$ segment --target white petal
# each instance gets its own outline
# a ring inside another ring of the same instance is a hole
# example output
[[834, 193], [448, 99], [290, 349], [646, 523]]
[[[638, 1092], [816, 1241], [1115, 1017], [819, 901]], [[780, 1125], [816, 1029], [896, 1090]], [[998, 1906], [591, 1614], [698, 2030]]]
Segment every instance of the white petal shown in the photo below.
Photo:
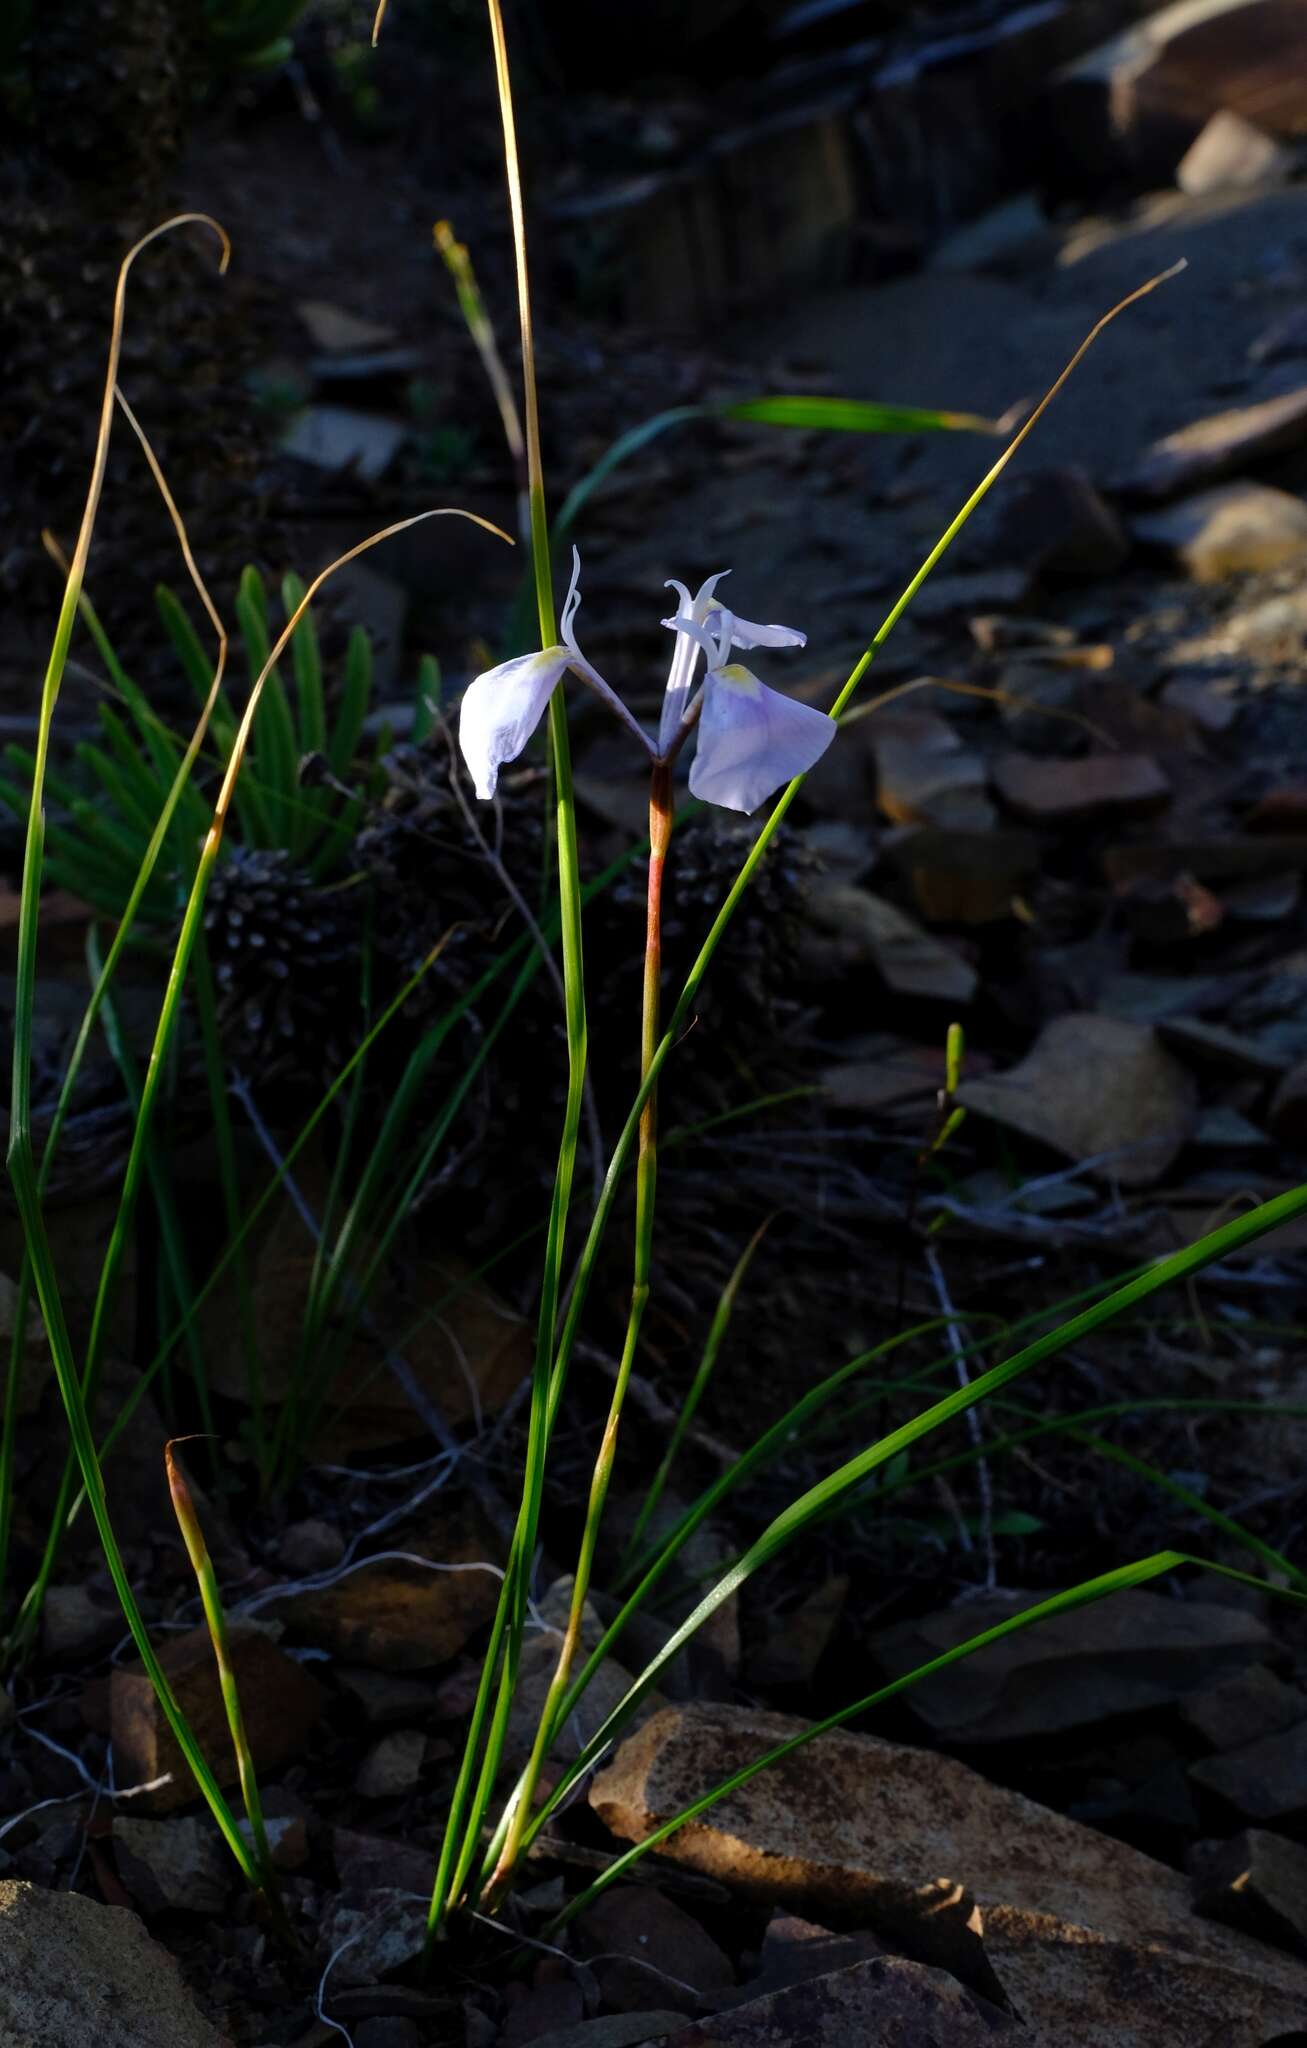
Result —
[[459, 744], [479, 798], [486, 801], [495, 795], [499, 767], [519, 757], [543, 716], [553, 692], [573, 658], [567, 647], [557, 646], [532, 654], [516, 657], [475, 678], [462, 697], [459, 726]]
[[718, 583], [730, 571], [720, 571], [708, 578], [692, 598], [686, 585], [675, 579], [668, 579], [666, 585], [678, 593], [678, 610], [675, 617], [663, 619], [662, 624], [677, 635], [661, 710], [659, 730], [659, 749], [665, 752], [672, 740], [687, 708], [700, 648], [707, 647], [711, 656], [715, 651], [705, 636], [704, 619], [714, 610], [713, 594]]
[[763, 624], [751, 622], [732, 614], [730, 638], [734, 647], [745, 650], [761, 647], [786, 647], [806, 645], [807, 635], [801, 631], [777, 624]]
[[573, 545], [573, 566], [571, 579], [560, 617], [560, 639], [580, 659], [580, 651], [577, 645], [573, 628], [573, 620], [580, 603], [579, 581], [581, 568], [579, 550]]
[[820, 758], [836, 734], [836, 722], [826, 714], [769, 689], [739, 663], [708, 672], [696, 752], [689, 779], [691, 794], [720, 806], [749, 813], [795, 776], [807, 772]]

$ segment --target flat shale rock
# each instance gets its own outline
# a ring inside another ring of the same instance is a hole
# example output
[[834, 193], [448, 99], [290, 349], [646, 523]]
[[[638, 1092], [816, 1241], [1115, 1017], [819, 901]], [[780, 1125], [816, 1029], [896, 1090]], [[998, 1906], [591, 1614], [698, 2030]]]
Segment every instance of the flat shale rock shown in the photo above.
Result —
[[1190, 1858], [1196, 1910], [1302, 1956], [1307, 1956], [1307, 1847], [1277, 1834], [1252, 1828], [1229, 1841], [1198, 1843]]
[[643, 1885], [608, 1890], [576, 1925], [584, 1954], [596, 1957], [593, 1965], [604, 2005], [631, 2012], [647, 2009], [651, 1999], [690, 2014], [713, 2006], [734, 1987], [735, 1979], [729, 1960], [695, 1918], [659, 1892]]
[[929, 826], [903, 832], [887, 850], [894, 863], [909, 878], [918, 911], [929, 922], [977, 926], [1013, 917], [1015, 900], [1038, 870], [1039, 844], [1035, 833], [1022, 830], [979, 830]]
[[331, 1988], [372, 1985], [416, 1960], [422, 1953], [426, 1932], [427, 1900], [423, 1895], [410, 1893], [392, 1885], [365, 1892], [348, 1890], [340, 1894], [327, 1909], [319, 1929], [318, 1950], [323, 1965], [332, 1958], [326, 2004], [331, 2009]]
[[[1132, 2048], [1194, 2048], [1195, 2042], [1261, 2044], [1276, 2031], [1307, 2026], [1307, 1970], [1290, 1958], [1195, 1917], [1182, 1875], [1117, 1841], [992, 1784], [956, 1760], [840, 1730], [823, 1735], [759, 1774], [667, 1839], [660, 1853], [729, 1884], [737, 1893], [873, 1930], [890, 1947], [955, 1975], [986, 1997], [1035, 2022], [1027, 2038], [1061, 2048], [1077, 2039]], [[722, 1705], [668, 1708], [625, 1744], [591, 1787], [591, 1805], [614, 1835], [637, 1842], [710, 1787], [804, 1727], [787, 1717]], [[1086, 2010], [1101, 2013], [1103, 2027], [1070, 2025], [1078, 1980]], [[1129, 2032], [1130, 1982], [1147, 2023]], [[1197, 2031], [1188, 2017], [1210, 2015], [1207, 2032]], [[1215, 2030], [1222, 2015], [1233, 2031]]]
[[1151, 755], [1116, 752], [1083, 755], [1065, 760], [1014, 752], [998, 757], [993, 768], [994, 788], [1008, 808], [1028, 823], [1050, 825], [1077, 823], [1111, 813], [1131, 815], [1150, 812], [1169, 801], [1170, 783]]
[[[265, 1630], [249, 1622], [235, 1622], [230, 1627], [230, 1647], [248, 1740], [258, 1772], [273, 1772], [297, 1756], [324, 1708], [324, 1691], [302, 1666], [286, 1654]], [[110, 1722], [118, 1781], [127, 1787], [167, 1776], [168, 1782], [132, 1801], [135, 1814], [167, 1813], [200, 1798], [191, 1773], [162, 1713], [150, 1681], [138, 1665], [114, 1669], [110, 1683]], [[202, 1627], [168, 1641], [158, 1653], [180, 1705], [220, 1783], [229, 1787], [237, 1783], [237, 1771], [209, 1633]]]
[[849, 884], [813, 890], [809, 905], [813, 922], [830, 940], [840, 972], [867, 966], [874, 967], [894, 994], [957, 1004], [969, 1003], [979, 983], [975, 969], [955, 951], [921, 927], [895, 905], [869, 891]]
[[483, 1526], [468, 1502], [457, 1510], [432, 1516], [417, 1532], [402, 1532], [394, 1548], [431, 1561], [429, 1566], [383, 1557], [329, 1586], [290, 1595], [273, 1609], [292, 1635], [353, 1664], [382, 1671], [404, 1673], [429, 1669], [453, 1659], [472, 1635], [494, 1615], [499, 1585], [493, 1570], [478, 1568], [495, 1562], [496, 1538]]
[[1176, 182], [1181, 191], [1193, 196], [1286, 182], [1297, 162], [1294, 152], [1235, 111], [1224, 108], [1212, 116], [1181, 159], [1176, 172]]
[[1050, 1915], [1000, 1908], [986, 1915], [986, 1947], [997, 1975], [1023, 2022], [1017, 2037], [1035, 2048], [1073, 2048], [1078, 2042], [1097, 2048], [1271, 2048], [1271, 2043], [1298, 2043], [1307, 2015], [1307, 1972], [1298, 1971], [1299, 1984], [1288, 1988], [1261, 1961], [1270, 1953], [1251, 1940], [1233, 1965], [1180, 1953], [1140, 1940], [1103, 1941]]
[[1147, 1185], [1167, 1171], [1193, 1125], [1196, 1096], [1192, 1076], [1160, 1046], [1150, 1027], [1099, 1013], [1072, 1013], [1047, 1024], [1024, 1059], [1004, 1074], [965, 1081], [957, 1093], [960, 1104], [1076, 1160], [1102, 1159], [1102, 1164], [1091, 1169], [1096, 1179], [1114, 1179], [1127, 1186]]
[[1252, 1665], [1184, 1698], [1179, 1707], [1181, 1721], [1215, 1751], [1224, 1752], [1247, 1746], [1250, 1742], [1287, 1728], [1307, 1715], [1307, 1697], [1262, 1665]]
[[1204, 491], [1138, 517], [1133, 524], [1136, 535], [1150, 546], [1171, 552], [1196, 581], [1214, 583], [1245, 573], [1266, 572], [1307, 555], [1307, 504], [1291, 493], [1254, 482], [1236, 481]]
[[1247, 1820], [1270, 1824], [1307, 1818], [1307, 1720], [1302, 1720], [1283, 1730], [1223, 1754], [1201, 1760], [1190, 1767], [1189, 1779]]
[[1104, 180], [1127, 174], [1144, 183], [1168, 177], [1209, 118], [1224, 108], [1274, 135], [1294, 135], [1302, 129], [1307, 92], [1303, 79], [1307, 34], [1298, 0], [1173, 0], [1173, 5], [1135, 10], [1147, 15], [1066, 68], [1055, 85], [1048, 147], [1075, 163], [1101, 192]]
[[878, 805], [886, 817], [898, 824], [930, 823], [984, 826], [993, 815], [985, 795], [986, 769], [979, 755], [964, 747], [955, 731], [945, 718], [931, 712], [905, 711], [880, 714], [871, 721], [871, 739], [876, 763]]
[[1221, 481], [1248, 467], [1300, 447], [1307, 439], [1307, 385], [1245, 407], [1235, 408], [1200, 419], [1155, 442], [1120, 488], [1129, 495], [1161, 499]]
[[101, 1906], [80, 1894], [48, 1891], [30, 1885], [0, 1880], [0, 2040], [6, 2048], [227, 2048], [227, 2043], [193, 2004], [172, 1956], [150, 1938], [136, 1915], [121, 1908]]
[[732, 2011], [692, 2024], [664, 2038], [663, 2048], [856, 2048], [925, 2048], [937, 2043], [946, 2048], [989, 2048], [995, 2042], [1028, 2040], [1027, 2032], [1002, 2011], [969, 1992], [947, 1973], [900, 1957], [877, 1957], [772, 1992]]
[[[1157, 1709], [1196, 1693], [1207, 1699], [1216, 1679], [1255, 1678], [1257, 1661], [1271, 1650], [1274, 1641], [1263, 1622], [1225, 1606], [1172, 1600], [1138, 1587], [1002, 1639], [968, 1659], [964, 1685], [951, 1670], [913, 1686], [907, 1703], [939, 1739], [958, 1745], [1020, 1740], [1091, 1726], [1112, 1716]], [[1033, 1602], [1028, 1594], [975, 1601], [891, 1628], [873, 1639], [870, 1654], [887, 1679], [900, 1677]]]
[[374, 1800], [401, 1798], [417, 1789], [427, 1738], [421, 1730], [400, 1728], [383, 1735], [367, 1752], [356, 1775], [355, 1788], [363, 1797]]
[[237, 1874], [234, 1860], [208, 1815], [157, 1820], [119, 1815], [114, 1820], [113, 1838], [118, 1872], [142, 1910], [150, 1914], [171, 1909], [211, 1915], [222, 1910]]

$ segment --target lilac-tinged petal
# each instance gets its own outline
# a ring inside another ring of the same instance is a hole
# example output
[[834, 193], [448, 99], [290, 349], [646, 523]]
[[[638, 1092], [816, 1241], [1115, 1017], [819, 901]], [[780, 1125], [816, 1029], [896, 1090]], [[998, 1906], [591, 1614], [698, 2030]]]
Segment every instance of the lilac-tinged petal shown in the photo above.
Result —
[[808, 638], [804, 632], [783, 625], [754, 623], [731, 614], [730, 638], [732, 646], [745, 651], [761, 647], [803, 647]]
[[556, 646], [532, 654], [516, 657], [476, 677], [462, 696], [459, 725], [459, 744], [479, 798], [486, 801], [494, 796], [500, 767], [519, 757], [544, 714], [556, 686], [574, 658], [567, 647]]
[[739, 663], [707, 673], [695, 756], [688, 781], [692, 795], [726, 808], [751, 813], [782, 785], [815, 766], [836, 734], [836, 722], [826, 714], [770, 689]]

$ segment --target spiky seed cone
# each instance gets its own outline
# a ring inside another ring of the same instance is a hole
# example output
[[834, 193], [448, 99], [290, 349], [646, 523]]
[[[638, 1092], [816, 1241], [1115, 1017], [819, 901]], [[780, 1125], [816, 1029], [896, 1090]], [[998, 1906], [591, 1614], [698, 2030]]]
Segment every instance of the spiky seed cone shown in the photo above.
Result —
[[231, 847], [210, 880], [203, 921], [218, 997], [220, 1027], [228, 1053], [262, 1075], [294, 1063], [313, 1076], [338, 1059], [357, 1036], [360, 1019], [360, 916], [354, 892], [321, 889], [295, 868], [288, 852]]

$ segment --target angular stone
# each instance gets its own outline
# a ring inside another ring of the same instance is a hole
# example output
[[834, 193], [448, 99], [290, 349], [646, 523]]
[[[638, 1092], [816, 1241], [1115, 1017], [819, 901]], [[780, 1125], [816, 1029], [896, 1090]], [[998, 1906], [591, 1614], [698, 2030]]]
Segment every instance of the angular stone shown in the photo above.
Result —
[[769, 1921], [761, 1948], [759, 1975], [742, 1990], [734, 2002], [742, 2003], [771, 1991], [857, 1963], [884, 1953], [875, 1936], [865, 1930], [840, 1935], [800, 1916], [777, 1909]]
[[772, 1991], [733, 2010], [685, 2027], [669, 2037], [664, 2048], [854, 2048], [934, 2048], [990, 2048], [991, 2043], [1029, 2039], [1026, 2029], [1004, 2011], [967, 1990], [946, 1972], [897, 1956], [876, 1957]]
[[1183, 1723], [1218, 1753], [1239, 1748], [1266, 1735], [1276, 1733], [1305, 1717], [1307, 1699], [1301, 1691], [1289, 1685], [1261, 1664], [1255, 1664], [1182, 1699], [1179, 1710]]
[[427, 1900], [419, 1895], [412, 1895], [392, 1885], [364, 1893], [346, 1891], [328, 1906], [319, 1929], [318, 1951], [324, 1964], [333, 1957], [326, 2002], [328, 2012], [331, 2008], [330, 1989], [371, 1984], [417, 1960], [425, 1945]]
[[[264, 1826], [272, 1866], [278, 1871], [295, 1872], [303, 1869], [308, 1860], [310, 1848], [307, 1825], [303, 1817], [296, 1814], [266, 1814]], [[253, 1846], [253, 1831], [247, 1818], [238, 1820], [238, 1828], [248, 1846]]]
[[[297, 1758], [324, 1705], [324, 1691], [301, 1665], [286, 1655], [265, 1630], [249, 1622], [235, 1622], [229, 1629], [231, 1655], [249, 1747], [261, 1776]], [[189, 1804], [200, 1796], [143, 1668], [137, 1664], [114, 1668], [110, 1685], [110, 1723], [118, 1781], [123, 1786], [143, 1784], [165, 1776], [168, 1782], [132, 1801], [136, 1813], [161, 1814]], [[179, 1703], [215, 1776], [224, 1787], [236, 1786], [238, 1774], [209, 1634], [203, 1626], [162, 1644], [157, 1653]]]
[[1288, 1062], [1281, 1053], [1252, 1034], [1239, 1032], [1195, 1017], [1178, 1016], [1161, 1019], [1157, 1024], [1158, 1038], [1184, 1056], [1189, 1063], [1263, 1080], [1276, 1080], [1284, 1075]]
[[928, 826], [899, 835], [888, 851], [897, 868], [908, 876], [919, 912], [930, 922], [974, 926], [997, 922], [1014, 915], [1013, 902], [1038, 868], [1038, 841], [1032, 833], [1018, 830], [976, 831]]
[[1226, 2048], [1271, 2048], [1272, 2042], [1297, 2043], [1307, 2015], [1307, 1973], [1298, 1965], [1294, 1980], [1286, 1983], [1269, 1950], [1249, 1939], [1229, 1958], [1201, 1957], [1128, 1934], [1116, 1940], [1098, 1941], [1080, 1925], [1063, 1923], [1050, 1914], [1001, 1907], [986, 1913], [986, 1949], [1000, 1984], [1024, 2022], [1020, 2034], [1035, 2048], [1060, 2048], [1081, 2042], [1097, 2048]]
[[309, 406], [296, 415], [279, 444], [283, 453], [313, 467], [333, 473], [350, 470], [366, 483], [379, 482], [408, 436], [408, 427], [401, 421], [342, 406], [320, 404]]
[[1210, 116], [1224, 107], [1276, 135], [1294, 136], [1301, 130], [1307, 110], [1307, 91], [1302, 82], [1307, 43], [1297, 0], [1173, 0], [1072, 64], [1058, 82], [1049, 128], [1050, 147], [1057, 143], [1100, 192], [1104, 179], [1131, 175], [1143, 183], [1166, 178]]
[[109, 1648], [125, 1634], [125, 1625], [121, 1610], [110, 1593], [98, 1597], [84, 1584], [51, 1585], [47, 1590], [42, 1609], [42, 1635], [45, 1654], [55, 1660], [88, 1661]]
[[1214, 1795], [1247, 1820], [1269, 1824], [1297, 1821], [1307, 1816], [1307, 1719], [1267, 1736], [1245, 1746], [1192, 1764], [1189, 1771], [1190, 1781]]
[[963, 747], [955, 731], [944, 718], [930, 712], [906, 711], [878, 714], [870, 723], [876, 764], [879, 808], [895, 823], [984, 824], [990, 808], [984, 794], [986, 771], [980, 756]]
[[1150, 1027], [1095, 1013], [1072, 1013], [1047, 1024], [1024, 1059], [1004, 1074], [964, 1081], [958, 1092], [959, 1103], [1079, 1161], [1099, 1160], [1090, 1170], [1097, 1179], [1115, 1179], [1127, 1186], [1147, 1185], [1167, 1170], [1193, 1125], [1196, 1093], [1192, 1077], [1159, 1045]]
[[978, 984], [974, 968], [887, 900], [851, 884], [813, 890], [809, 906], [814, 924], [833, 935], [839, 960], [846, 969], [872, 965], [896, 994], [964, 1005], [971, 1000]]
[[1176, 183], [1181, 190], [1194, 197], [1220, 192], [1287, 182], [1297, 164], [1294, 152], [1235, 111], [1224, 108], [1211, 117], [1185, 153], [1176, 170]]
[[1299, 1955], [1307, 1956], [1307, 1847], [1265, 1830], [1251, 1829], [1229, 1841], [1202, 1843], [1196, 1846], [1190, 1861], [1196, 1910]]
[[397, 1729], [383, 1736], [365, 1755], [356, 1777], [355, 1788], [362, 1797], [374, 1800], [402, 1798], [414, 1790], [418, 1784], [427, 1738], [421, 1730]]
[[135, 1914], [121, 1908], [101, 1906], [84, 1895], [0, 1880], [0, 2038], [8, 2048], [133, 2048], [229, 2048], [194, 2005], [171, 1954], [151, 1939]]
[[380, 1728], [413, 1722], [421, 1718], [448, 1718], [441, 1710], [439, 1689], [436, 1681], [404, 1674], [337, 1665], [331, 1675], [341, 1691], [360, 1711], [369, 1726]]
[[1048, 255], [1056, 240], [1056, 232], [1036, 193], [1027, 191], [1006, 200], [946, 235], [929, 253], [929, 268], [948, 271], [993, 271], [1020, 270]]
[[323, 351], [344, 353], [383, 346], [396, 340], [394, 329], [340, 308], [327, 301], [307, 300], [298, 303], [297, 311], [315, 347]]
[[291, 1525], [283, 1532], [279, 1546], [279, 1562], [284, 1571], [297, 1577], [331, 1571], [343, 1559], [345, 1548], [343, 1533], [322, 1518], [311, 1518]]
[[[1166, 1956], [1172, 1979], [1167, 1989], [1187, 2021], [1183, 1981], [1190, 1964], [1218, 1971], [1228, 1999], [1240, 1989], [1251, 2003], [1275, 1990], [1287, 2026], [1307, 2022], [1307, 1969], [1192, 1915], [1186, 1879], [1140, 1852], [993, 1784], [954, 1759], [839, 1730], [822, 1735], [756, 1775], [667, 1838], [660, 1854], [726, 1882], [739, 1894], [868, 1926], [894, 1949], [949, 1970], [990, 1998], [1026, 2013], [1037, 1994], [1033, 1943], [1054, 1950], [1069, 1994], [1080, 1957], [1087, 1984], [1123, 1997], [1146, 1952]], [[666, 1709], [626, 1742], [591, 1787], [590, 1804], [615, 1835], [634, 1842], [805, 1725], [786, 1717], [718, 1704]], [[1136, 2043], [1193, 2048], [1193, 2033], [1143, 2031]], [[1055, 2030], [1034, 2037], [1051, 2048], [1077, 2038], [1130, 2041], [1131, 2037]], [[1098, 1950], [1117, 1946], [1104, 1984]], [[1238, 2034], [1249, 2048], [1261, 2048], [1258, 2036]]]
[[690, 2014], [712, 2005], [735, 1985], [735, 1974], [726, 1956], [699, 1923], [674, 1902], [646, 1885], [608, 1890], [576, 1925], [584, 1954], [596, 1956], [594, 1969], [604, 2003], [619, 2011], [647, 2010], [651, 1998]]
[[238, 1873], [233, 1857], [208, 1816], [153, 1820], [118, 1814], [114, 1819], [113, 1838], [118, 1871], [131, 1894], [146, 1914], [175, 1909], [210, 1915], [220, 1913]]
[[[949, 1670], [912, 1687], [907, 1704], [942, 1742], [971, 1745], [1025, 1739], [1093, 1725], [1112, 1716], [1156, 1709], [1210, 1686], [1220, 1674], [1242, 1674], [1273, 1647], [1264, 1623], [1230, 1609], [1172, 1599], [1139, 1587], [1008, 1636], [967, 1660], [965, 1686]], [[1034, 1595], [1007, 1594], [972, 1602], [882, 1631], [869, 1645], [875, 1664], [889, 1679], [902, 1676], [1032, 1602]]]
[[885, 1045], [856, 1058], [847, 1058], [823, 1071], [822, 1086], [832, 1105], [849, 1110], [874, 1110], [932, 1096], [942, 1087], [946, 1073], [941, 1049], [913, 1045], [905, 1041], [888, 1040]]
[[389, 1672], [421, 1671], [449, 1661], [493, 1614], [498, 1596], [495, 1541], [464, 1504], [462, 1510], [434, 1516], [418, 1532], [404, 1532], [396, 1548], [431, 1561], [431, 1568], [388, 1558], [365, 1566], [328, 1587], [292, 1595], [274, 1607], [290, 1633], [351, 1662]]
[[1265, 572], [1307, 556], [1307, 504], [1291, 493], [1254, 482], [1240, 480], [1215, 487], [1140, 516], [1133, 521], [1135, 534], [1150, 546], [1169, 551], [1198, 582], [1218, 582], [1239, 574]]
[[993, 783], [1001, 799], [1018, 815], [1035, 824], [1077, 823], [1103, 813], [1136, 814], [1154, 811], [1170, 799], [1170, 783], [1151, 755], [1118, 753], [1089, 754], [1069, 759], [1052, 759], [1014, 752], [999, 756], [993, 767]]
[[1307, 385], [1254, 404], [1202, 418], [1154, 443], [1133, 472], [1119, 486], [1127, 494], [1147, 498], [1166, 498], [1214, 484], [1249, 467], [1300, 447], [1307, 438]]

